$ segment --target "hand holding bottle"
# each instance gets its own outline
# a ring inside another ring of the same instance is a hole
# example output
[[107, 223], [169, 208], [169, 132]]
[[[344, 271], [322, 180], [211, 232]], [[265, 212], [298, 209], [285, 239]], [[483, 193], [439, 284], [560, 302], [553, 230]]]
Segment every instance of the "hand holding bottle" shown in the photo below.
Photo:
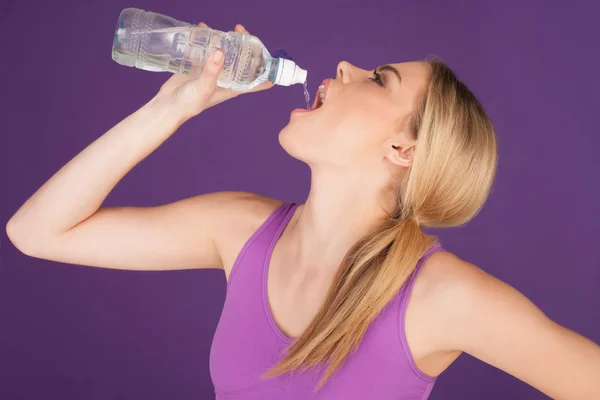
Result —
[[[174, 74], [162, 85], [157, 96], [166, 101], [173, 106], [188, 119], [213, 106], [242, 94], [260, 91], [271, 88], [275, 85], [268, 81], [263, 83], [252, 89], [246, 92], [242, 92], [230, 89], [221, 88], [217, 86], [217, 81], [224, 64], [224, 53], [220, 50], [212, 52], [206, 63], [202, 66], [197, 68], [203, 68], [200, 74]], [[241, 25], [239, 24], [235, 26], [234, 32], [246, 34], [250, 33]], [[197, 25], [207, 27], [209, 26], [202, 22]], [[216, 58], [220, 55], [220, 59]]]

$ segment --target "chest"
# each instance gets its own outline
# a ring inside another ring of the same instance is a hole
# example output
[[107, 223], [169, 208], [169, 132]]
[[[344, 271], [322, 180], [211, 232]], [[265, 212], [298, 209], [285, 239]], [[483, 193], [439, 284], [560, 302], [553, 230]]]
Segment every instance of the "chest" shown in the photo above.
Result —
[[314, 318], [323, 304], [336, 272], [336, 268], [325, 268], [321, 265], [316, 265], [311, 268], [299, 268], [291, 261], [295, 259], [284, 241], [280, 241], [271, 251], [267, 250], [263, 257], [256, 257], [251, 250], [244, 248], [245, 239], [243, 233], [238, 240], [232, 240], [223, 253], [224, 269], [228, 287], [232, 273], [237, 274], [238, 264], [243, 260], [258, 264], [253, 267], [261, 270], [256, 272], [262, 277], [258, 290], [264, 298], [266, 310], [281, 335], [290, 338], [298, 338]]
[[[210, 372], [218, 399], [268, 400], [273, 399], [331, 399], [335, 398], [354, 399], [376, 398], [381, 399], [398, 399], [403, 387], [414, 388], [415, 384], [398, 338], [398, 328], [395, 322], [397, 312], [392, 307], [386, 310], [370, 325], [357, 351], [349, 356], [342, 367], [319, 393], [311, 393], [320, 378], [320, 370], [316, 369], [264, 379], [260, 377], [282, 358], [284, 350], [292, 341], [275, 324], [264, 301], [266, 297], [257, 292], [262, 285], [247, 279], [246, 275], [236, 272], [234, 280], [230, 282], [223, 310], [212, 342], [210, 354]], [[404, 381], [397, 378], [404, 375]]]
[[[424, 389], [424, 383], [415, 377], [399, 337], [399, 315], [398, 298], [389, 303], [368, 328], [357, 350], [348, 357], [343, 365], [319, 393], [312, 392], [321, 375], [318, 368], [270, 378], [262, 378], [263, 374], [283, 358], [285, 348], [308, 326], [323, 303], [334, 276], [314, 273], [297, 274], [290, 272], [287, 251], [275, 251], [259, 238], [249, 246], [245, 244], [236, 258], [226, 257], [227, 294], [211, 347], [209, 360], [210, 372], [218, 399], [241, 400], [295, 399], [299, 400], [344, 398], [349, 400], [369, 398], [388, 399], [417, 398]], [[409, 397], [398, 397], [398, 393], [402, 393]]]

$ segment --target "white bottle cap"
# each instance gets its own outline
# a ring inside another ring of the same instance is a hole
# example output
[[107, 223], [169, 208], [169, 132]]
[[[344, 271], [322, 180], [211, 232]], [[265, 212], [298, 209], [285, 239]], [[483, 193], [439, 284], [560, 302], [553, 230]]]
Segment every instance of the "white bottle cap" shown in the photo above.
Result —
[[275, 84], [285, 86], [289, 86], [293, 84], [301, 83], [302, 84], [306, 82], [307, 76], [307, 71], [297, 66], [294, 62], [284, 58], [279, 58], [278, 69]]

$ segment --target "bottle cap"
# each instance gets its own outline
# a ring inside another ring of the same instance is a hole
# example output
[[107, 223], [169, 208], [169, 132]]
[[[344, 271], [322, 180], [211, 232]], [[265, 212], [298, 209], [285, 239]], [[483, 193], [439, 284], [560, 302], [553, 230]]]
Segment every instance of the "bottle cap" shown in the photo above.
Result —
[[278, 69], [275, 84], [285, 86], [289, 86], [293, 84], [301, 83], [305, 83], [307, 79], [307, 71], [299, 67], [292, 61], [288, 59], [284, 58], [279, 58]]
[[283, 58], [293, 61], [293, 59], [285, 50], [281, 49], [276, 49], [273, 55], [274, 58]]

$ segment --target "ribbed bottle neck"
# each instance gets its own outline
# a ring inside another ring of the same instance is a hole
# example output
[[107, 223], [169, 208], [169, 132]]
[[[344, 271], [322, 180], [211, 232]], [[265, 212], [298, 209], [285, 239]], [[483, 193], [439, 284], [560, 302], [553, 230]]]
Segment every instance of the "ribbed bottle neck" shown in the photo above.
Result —
[[295, 62], [284, 58], [275, 58], [276, 63], [271, 65], [272, 70], [274, 74], [269, 73], [269, 80], [275, 84], [284, 86], [288, 86], [299, 83], [305, 83], [308, 72], [297, 66]]

